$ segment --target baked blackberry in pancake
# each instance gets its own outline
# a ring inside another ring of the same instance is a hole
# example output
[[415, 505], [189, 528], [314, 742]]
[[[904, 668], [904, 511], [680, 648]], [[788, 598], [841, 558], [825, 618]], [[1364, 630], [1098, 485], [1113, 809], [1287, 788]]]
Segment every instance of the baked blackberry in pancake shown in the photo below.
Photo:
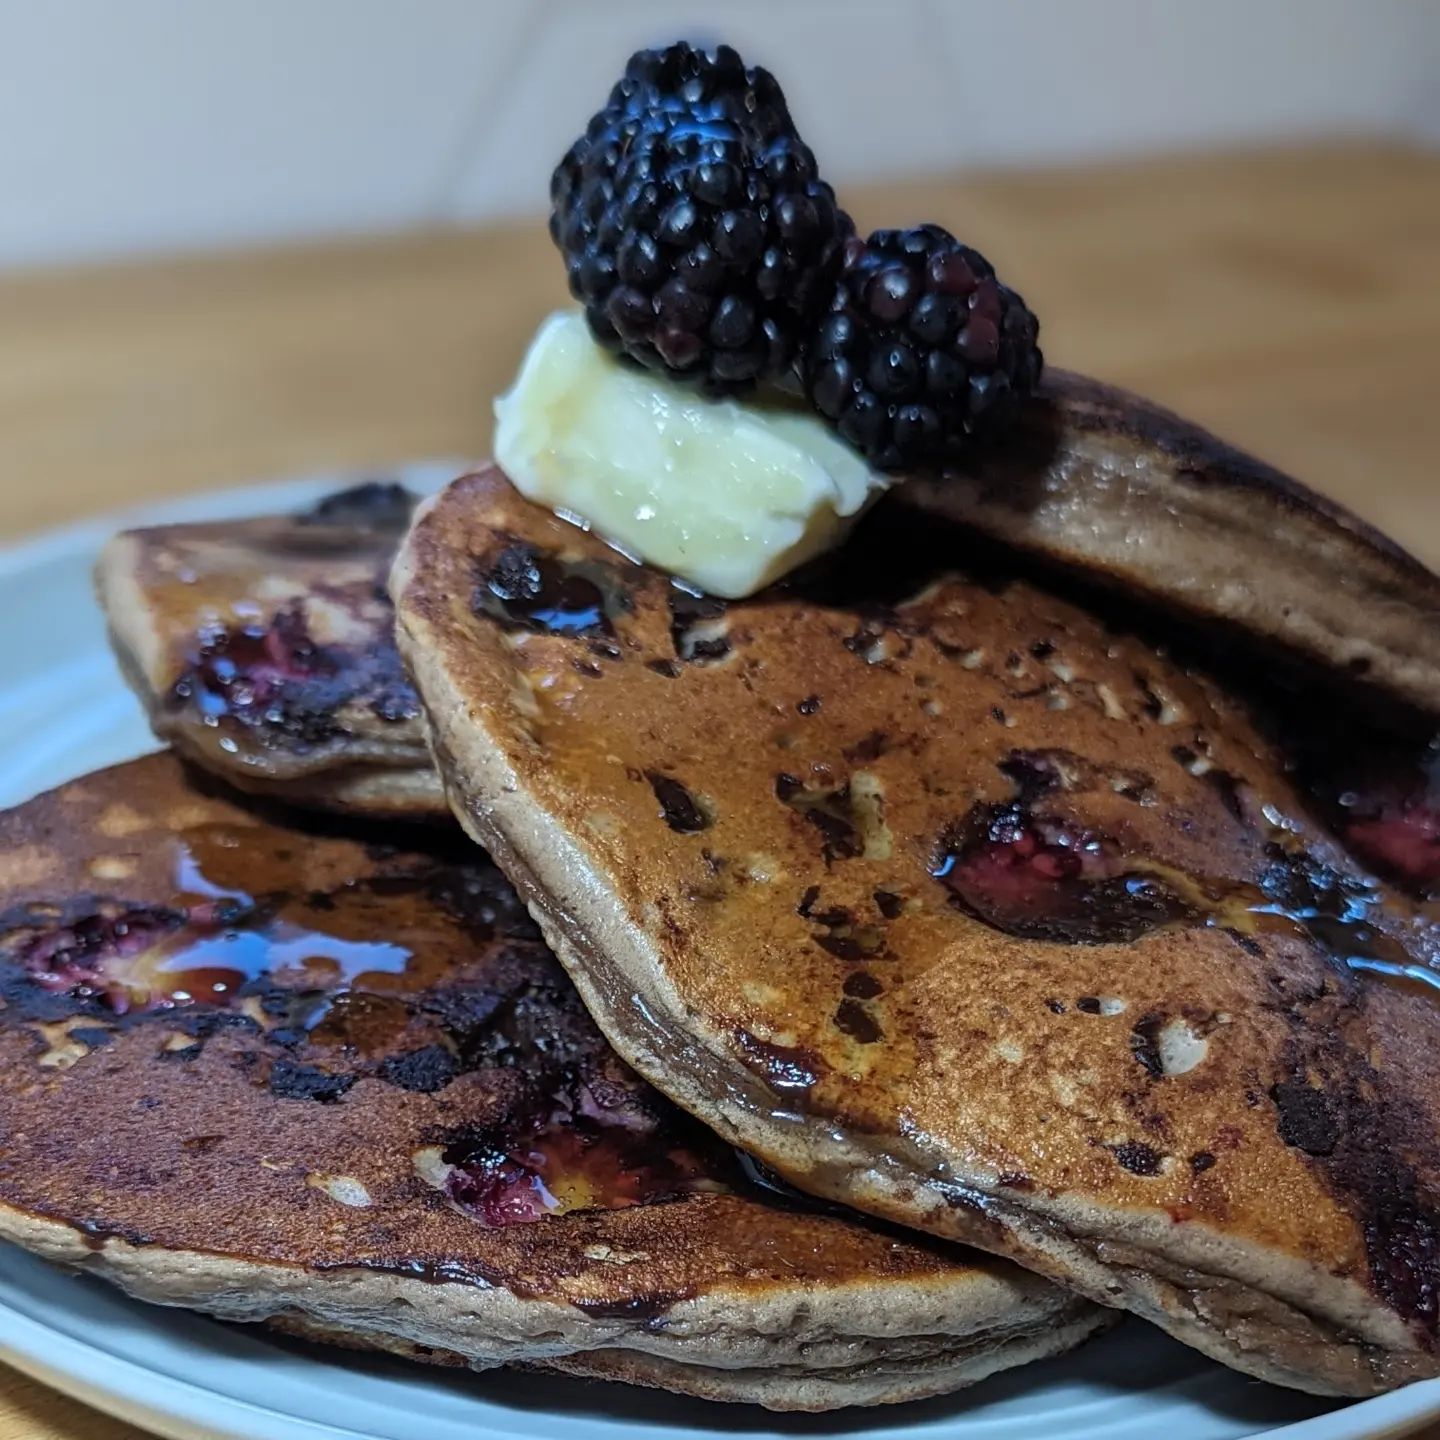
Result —
[[416, 697], [400, 666], [393, 642], [393, 615], [383, 583], [393, 551], [406, 525], [415, 498], [398, 485], [372, 483], [334, 494], [299, 515], [164, 526], [123, 532], [104, 547], [96, 580], [122, 671], [143, 702], [155, 732], [193, 762], [242, 788], [313, 806], [374, 816], [449, 818], [426, 751]]
[[199, 792], [172, 755], [156, 755], [77, 780], [0, 817], [0, 1237], [112, 1280], [140, 1298], [254, 1322], [275, 1318], [374, 1348], [420, 1347], [480, 1367], [524, 1360], [783, 1408], [815, 1409], [933, 1395], [1074, 1344], [1104, 1323], [1102, 1313], [1007, 1264], [900, 1237], [859, 1220], [797, 1207], [747, 1182], [733, 1152], [643, 1083], [609, 1050], [499, 870], [460, 837], [385, 830], [385, 844]]
[[1220, 685], [1054, 593], [1001, 573], [955, 571], [966, 537], [905, 506], [880, 507], [827, 566], [735, 603], [698, 598], [523, 499], [492, 469], [459, 480], [418, 514], [392, 576], [400, 646], [424, 700], [435, 750], [459, 817], [515, 881], [612, 1045], [679, 1104], [810, 1192], [1006, 1255], [1103, 1303], [1133, 1310], [1215, 1358], [1259, 1377], [1324, 1394], [1367, 1394], [1440, 1372], [1436, 1334], [1440, 1271], [1440, 995], [1435, 919], [1360, 870], [1293, 788], [1280, 755]]
[[895, 500], [1118, 588], [1130, 605], [1161, 606], [1328, 669], [1440, 718], [1440, 576], [1343, 507], [1169, 411], [1127, 392], [1063, 371], [1049, 370], [1004, 440], [942, 473], [913, 475], [895, 491]]

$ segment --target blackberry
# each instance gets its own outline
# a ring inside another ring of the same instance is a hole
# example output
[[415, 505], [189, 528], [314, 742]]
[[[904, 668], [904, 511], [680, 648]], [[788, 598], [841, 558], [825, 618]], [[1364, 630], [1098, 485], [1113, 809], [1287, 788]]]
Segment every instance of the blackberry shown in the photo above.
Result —
[[610, 99], [557, 167], [552, 179], [551, 233], [565, 257], [571, 292], [583, 303], [597, 341], [654, 369], [697, 381], [710, 392], [733, 394], [790, 366], [801, 338], [825, 301], [850, 224], [794, 126], [779, 85], [765, 69], [748, 67], [729, 46], [708, 53], [679, 44], [634, 55]]
[[990, 262], [937, 225], [929, 224], [903, 230], [878, 230], [865, 241], [850, 238], [828, 308], [810, 333], [802, 354], [802, 379], [811, 403], [876, 467], [890, 470], [939, 461], [951, 456], [968, 440], [1007, 424], [1039, 379], [1043, 358], [1037, 345], [1038, 323], [1021, 298], [998, 281]]

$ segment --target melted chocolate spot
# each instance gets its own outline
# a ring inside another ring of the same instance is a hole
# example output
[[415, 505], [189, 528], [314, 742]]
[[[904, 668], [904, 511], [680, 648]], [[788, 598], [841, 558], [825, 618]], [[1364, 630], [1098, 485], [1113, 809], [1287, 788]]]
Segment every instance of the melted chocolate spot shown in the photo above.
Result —
[[860, 1044], [874, 1044], [882, 1038], [883, 1033], [878, 1023], [857, 999], [845, 998], [840, 1003], [834, 1016], [836, 1027]]
[[569, 1303], [593, 1318], [640, 1319], [652, 1327], [674, 1306], [693, 1297], [693, 1288], [632, 1296], [620, 1301], [606, 1301], [575, 1299]]
[[1216, 1163], [1216, 1157], [1213, 1153], [1206, 1151], [1198, 1151], [1191, 1155], [1189, 1162], [1194, 1173], [1201, 1173], [1213, 1167]]
[[857, 999], [873, 999], [883, 993], [883, 986], [877, 978], [865, 971], [856, 971], [846, 976], [842, 989], [845, 995]]
[[732, 647], [729, 636], [714, 625], [726, 612], [726, 602], [713, 597], [696, 595], [673, 585], [669, 593], [670, 629], [675, 654], [678, 660], [687, 663], [712, 663], [727, 657]]
[[736, 1042], [747, 1061], [753, 1065], [774, 1088], [782, 1090], [809, 1090], [819, 1081], [821, 1070], [819, 1059], [810, 1050], [773, 1044], [762, 1040], [747, 1031], [741, 1030], [735, 1032]]
[[838, 860], [856, 858], [864, 853], [865, 845], [850, 785], [831, 790], [810, 790], [794, 775], [783, 773], [776, 777], [775, 797], [798, 813], [822, 835], [822, 853], [827, 866]]
[[877, 888], [873, 893], [873, 899], [882, 916], [887, 920], [894, 920], [900, 917], [904, 909], [904, 901], [903, 897], [893, 892]]
[[865, 764], [879, 759], [889, 747], [889, 739], [885, 732], [877, 729], [872, 731], [855, 744], [844, 750], [845, 758], [852, 763]]
[[803, 716], [812, 716], [820, 710], [822, 702], [818, 695], [810, 695], [797, 703], [796, 708], [799, 714]]
[[1130, 1039], [1131, 1051], [1137, 1061], [1153, 1079], [1161, 1079], [1165, 1073], [1159, 1050], [1159, 1034], [1165, 1022], [1165, 1016], [1151, 1013], [1145, 1016], [1133, 1027]]
[[472, 608], [513, 628], [578, 638], [608, 637], [614, 634], [613, 616], [631, 609], [631, 602], [617, 584], [611, 567], [591, 560], [568, 561], [543, 553], [530, 544], [515, 542], [505, 547], [482, 575], [473, 595]]
[[658, 771], [646, 771], [645, 775], [661, 808], [661, 813], [669, 828], [678, 833], [685, 834], [699, 833], [711, 826], [711, 819], [685, 786], [679, 781]]

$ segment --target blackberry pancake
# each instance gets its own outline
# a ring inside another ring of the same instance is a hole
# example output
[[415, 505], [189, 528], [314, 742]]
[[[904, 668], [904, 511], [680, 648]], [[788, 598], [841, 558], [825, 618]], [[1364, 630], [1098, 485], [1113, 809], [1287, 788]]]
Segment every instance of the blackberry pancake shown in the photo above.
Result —
[[1008, 1264], [893, 1235], [855, 1218], [799, 1206], [748, 1176], [734, 1152], [643, 1084], [607, 1047], [501, 873], [466, 841], [433, 831], [382, 846], [199, 792], [168, 753], [85, 777], [0, 816], [0, 1235], [48, 1258], [106, 1277], [143, 1299], [201, 1310], [474, 1365], [532, 1362], [782, 1408], [818, 1409], [936, 1394], [1074, 1344], [1103, 1324], [1103, 1313]]
[[408, 521], [414, 497], [397, 485], [372, 483], [332, 495], [304, 514], [149, 528], [120, 533], [103, 549], [96, 580], [122, 671], [143, 702], [156, 734], [193, 762], [242, 788], [318, 807], [375, 816], [449, 818], [425, 746], [415, 695], [402, 671], [393, 645], [393, 617], [383, 583], [393, 551]]
[[392, 576], [400, 646], [425, 703], [433, 745], [457, 814], [517, 885], [613, 1046], [671, 1099], [811, 1193], [1007, 1256], [1102, 1303], [1133, 1310], [1214, 1358], [1259, 1377], [1320, 1393], [1365, 1395], [1440, 1372], [1436, 1333], [1440, 1248], [1440, 1012], [1434, 916], [1363, 873], [1292, 789], [1276, 751], [1218, 684], [1056, 594], [1002, 574], [955, 571], [965, 537], [905, 506], [880, 506], [828, 565], [737, 603], [702, 599], [521, 498], [494, 468], [459, 480], [418, 513]]
[[980, 451], [973, 463], [944, 474], [914, 476], [896, 490], [896, 499], [1166, 607], [1240, 632], [1270, 649], [1294, 653], [1440, 717], [1440, 577], [1348, 510], [1149, 401], [1074, 374], [1051, 370], [1004, 442]]

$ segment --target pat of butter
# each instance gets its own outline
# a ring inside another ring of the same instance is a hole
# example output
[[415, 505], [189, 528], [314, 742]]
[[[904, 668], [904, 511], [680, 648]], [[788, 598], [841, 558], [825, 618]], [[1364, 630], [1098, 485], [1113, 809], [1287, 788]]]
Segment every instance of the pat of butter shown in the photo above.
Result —
[[592, 339], [582, 314], [565, 310], [549, 317], [536, 334], [511, 391], [496, 401], [495, 460], [526, 497], [585, 524], [618, 548], [715, 595], [731, 598], [752, 594], [815, 555], [840, 543], [864, 510], [889, 484], [818, 418], [798, 404], [706, 399], [693, 390], [613, 358]]

